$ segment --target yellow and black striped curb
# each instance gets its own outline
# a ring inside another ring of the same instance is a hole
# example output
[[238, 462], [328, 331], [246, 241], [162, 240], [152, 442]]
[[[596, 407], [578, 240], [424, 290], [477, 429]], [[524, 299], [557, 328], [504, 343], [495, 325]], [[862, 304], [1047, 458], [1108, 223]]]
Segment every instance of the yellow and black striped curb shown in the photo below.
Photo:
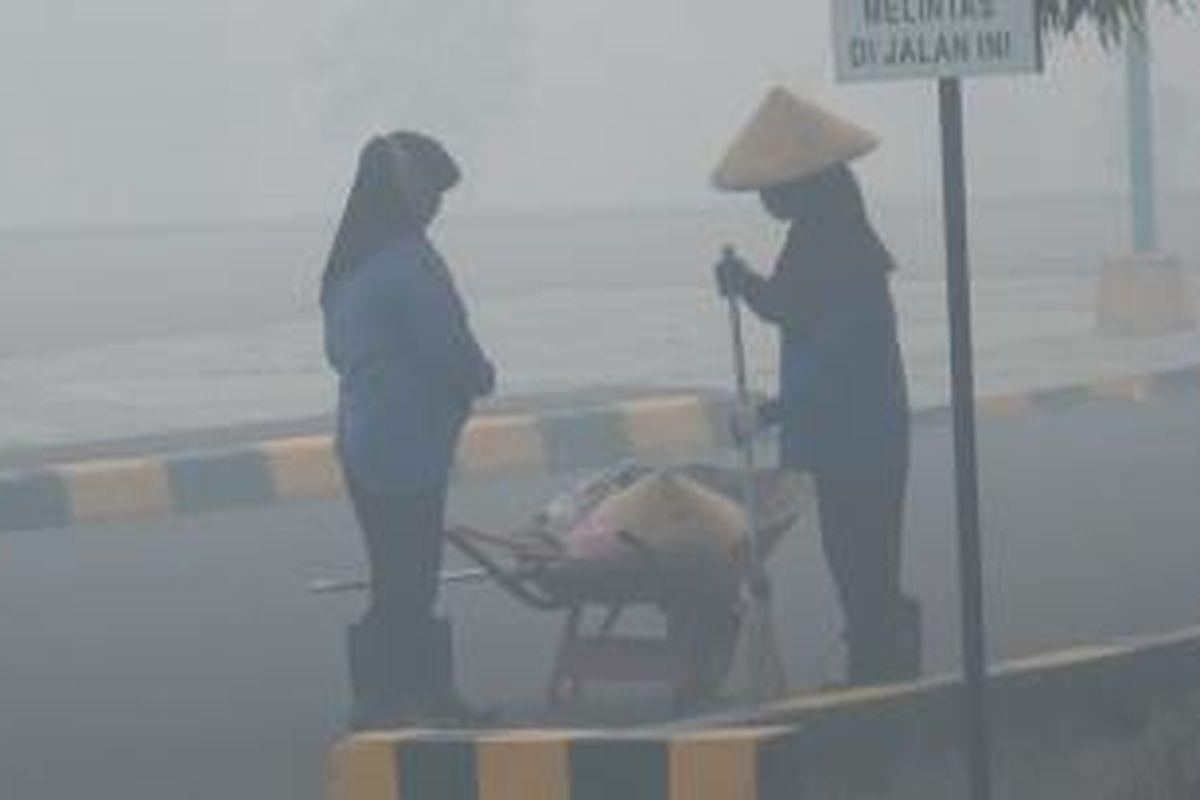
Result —
[[788, 727], [751, 727], [656, 735], [649, 733], [606, 733], [579, 731], [510, 731], [479, 735], [409, 731], [362, 734], [348, 739], [334, 750], [331, 760], [330, 800], [613, 800], [793, 800], [799, 775], [796, 731]]
[[[328, 499], [342, 495], [343, 487], [331, 438], [326, 435], [265, 441], [229, 449], [194, 452], [165, 457], [92, 460], [0, 475], [0, 532], [62, 527], [80, 523], [232, 509], [290, 501]], [[463, 437], [455, 465], [456, 477], [471, 479], [518, 471], [556, 472], [604, 467], [625, 458], [667, 458], [731, 445], [728, 422], [731, 399], [718, 395], [679, 394], [638, 400], [576, 412], [482, 415], [471, 421]], [[1097, 401], [1141, 401], [1169, 394], [1200, 392], [1200, 367], [1052, 389], [980, 398], [980, 415], [991, 417], [1067, 409]], [[914, 424], [935, 424], [950, 418], [949, 408], [938, 406], [914, 411]]]
[[[991, 417], [1032, 412], [1053, 412], [1099, 402], [1142, 402], [1173, 395], [1200, 393], [1200, 365], [1141, 375], [1134, 375], [1103, 379], [1080, 384], [1015, 393], [1000, 393], [983, 396], [976, 402], [982, 416]], [[929, 409], [931, 416], [949, 417], [949, 408]]]
[[[292, 501], [326, 499], [341, 496], [344, 489], [332, 438], [325, 435], [272, 440], [229, 449], [183, 453], [177, 456], [96, 460], [0, 475], [0, 532], [62, 527], [74, 524], [174, 514], [190, 514]], [[481, 415], [470, 421], [463, 435], [455, 463], [456, 477], [471, 479], [518, 471], [556, 472], [603, 467], [625, 458], [680, 455], [705, 447], [721, 447], [729, 445], [729, 398], [719, 395], [685, 394], [647, 398], [574, 412]]]
[[[330, 800], [736, 800], [962, 796], [953, 790], [962, 760], [964, 686], [959, 677], [945, 676], [908, 684], [813, 694], [749, 711], [689, 720], [668, 732], [638, 731], [617, 732], [512, 730], [472, 733], [407, 730], [352, 735], [336, 746], [330, 759]], [[1095, 753], [1133, 765], [1141, 756], [1162, 716], [1189, 699], [1200, 699], [1200, 627], [1160, 637], [1060, 651], [995, 667], [989, 688], [996, 773], [1073, 785], [1072, 769]]]

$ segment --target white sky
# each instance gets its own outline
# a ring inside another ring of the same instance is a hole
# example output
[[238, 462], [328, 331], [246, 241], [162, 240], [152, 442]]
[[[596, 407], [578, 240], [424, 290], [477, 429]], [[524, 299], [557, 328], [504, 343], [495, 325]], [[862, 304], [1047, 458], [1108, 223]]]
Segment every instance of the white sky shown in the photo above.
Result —
[[[333, 136], [328, 115], [328, 59], [357, 0], [193, 0], [4, 0], [0, 36], [0, 171], [0, 226], [331, 214], [341, 202], [361, 134], [399, 119], [434, 128], [447, 99], [468, 109], [492, 88], [474, 83], [474, 52], [448, 50], [395, 77], [407, 88], [402, 107], [374, 109], [379, 122], [354, 121]], [[771, 83], [782, 83], [881, 133], [887, 145], [861, 166], [872, 189], [891, 195], [932, 194], [939, 184], [935, 90], [928, 82], [844, 87], [833, 84], [827, 0], [608, 0], [604, 4], [556, 0], [455, 0], [468, 14], [472, 5], [505, 3], [526, 16], [526, 38], [515, 42], [466, 41], [454, 45], [486, 51], [518, 48], [529, 69], [520, 102], [495, 119], [480, 120], [480, 131], [446, 131], [449, 140], [475, 143], [463, 153], [472, 180], [462, 202], [478, 208], [691, 205], [716, 201], [705, 184], [713, 162]], [[1119, 58], [1103, 54], [1089, 35], [1074, 43], [1054, 43], [1045, 76], [981, 80], [968, 84], [968, 142], [972, 189], [989, 194], [1120, 190], [1122, 67]], [[1160, 14], [1156, 26], [1156, 81], [1171, 88], [1158, 113], [1164, 187], [1200, 189], [1200, 16]], [[401, 53], [419, 32], [375, 31], [376, 41]], [[408, 0], [408, 5], [438, 8], [448, 0]], [[370, 77], [387, 86], [386, 69]]]

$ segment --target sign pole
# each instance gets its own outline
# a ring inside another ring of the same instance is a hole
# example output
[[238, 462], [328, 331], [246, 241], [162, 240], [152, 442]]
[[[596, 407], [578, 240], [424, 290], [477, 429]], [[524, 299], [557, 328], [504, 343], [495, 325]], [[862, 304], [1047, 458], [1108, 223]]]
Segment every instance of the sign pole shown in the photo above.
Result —
[[969, 260], [968, 256], [961, 83], [958, 78], [941, 78], [939, 84], [943, 166], [943, 192], [947, 263], [947, 300], [949, 313], [954, 427], [962, 634], [966, 695], [966, 754], [971, 800], [990, 800], [989, 726], [987, 708], [986, 647], [975, 416], [975, 383], [974, 378]]
[[965, 754], [971, 800], [989, 800], [991, 791], [986, 645], [975, 409], [975, 384], [973, 360], [961, 77], [1040, 72], [1043, 66], [1037, 0], [991, 0], [979, 3], [904, 3], [831, 0], [836, 74], [841, 82], [936, 78], [939, 84], [943, 169], [943, 191], [947, 265], [947, 296], [951, 361], [963, 664], [965, 683]]

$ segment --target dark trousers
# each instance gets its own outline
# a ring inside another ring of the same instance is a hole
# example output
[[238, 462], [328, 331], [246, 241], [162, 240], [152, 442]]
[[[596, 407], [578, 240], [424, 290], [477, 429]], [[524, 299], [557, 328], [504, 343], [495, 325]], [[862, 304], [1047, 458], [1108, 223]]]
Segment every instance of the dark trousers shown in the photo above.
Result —
[[381, 492], [368, 489], [348, 478], [349, 495], [362, 533], [369, 567], [370, 587], [369, 604], [361, 620], [349, 629], [348, 648], [356, 717], [386, 716], [443, 697], [453, 685], [448, 626], [434, 617], [442, 559], [446, 490]]
[[445, 489], [417, 492], [375, 492], [350, 483], [349, 490], [353, 506], [363, 537], [371, 585], [367, 615], [387, 619], [395, 623], [425, 620], [431, 617], [437, 597], [443, 550], [443, 532], [446, 496]]
[[817, 471], [817, 485], [824, 551], [837, 589], [845, 619], [850, 683], [871, 683], [915, 677], [920, 665], [920, 622], [918, 605], [900, 591], [901, 543], [907, 470], [900, 468], [889, 474], [871, 475]]

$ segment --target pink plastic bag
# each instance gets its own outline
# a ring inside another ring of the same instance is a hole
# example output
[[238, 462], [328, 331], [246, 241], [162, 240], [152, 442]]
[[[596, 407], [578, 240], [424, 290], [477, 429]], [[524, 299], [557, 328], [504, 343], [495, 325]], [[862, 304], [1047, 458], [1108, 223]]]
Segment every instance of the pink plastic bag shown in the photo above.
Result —
[[567, 544], [568, 553], [571, 557], [596, 559], [618, 557], [629, 547], [619, 539], [617, 529], [600, 513], [593, 513], [588, 515], [568, 533]]

